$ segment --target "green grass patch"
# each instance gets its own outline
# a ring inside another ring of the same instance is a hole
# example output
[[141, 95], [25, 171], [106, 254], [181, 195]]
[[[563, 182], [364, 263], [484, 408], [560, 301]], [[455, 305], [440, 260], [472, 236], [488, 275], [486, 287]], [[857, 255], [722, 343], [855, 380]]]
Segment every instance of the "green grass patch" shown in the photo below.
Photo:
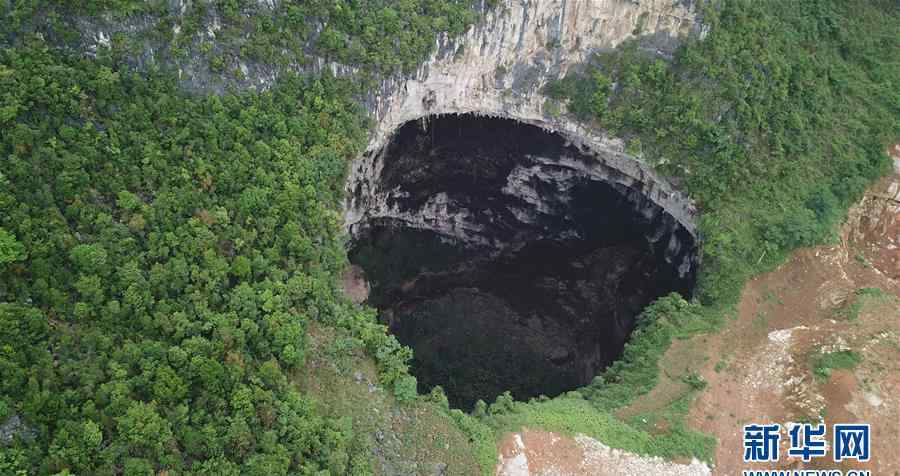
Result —
[[490, 433], [482, 429], [481, 452], [482, 470], [485, 475], [492, 474], [496, 463], [496, 450], [497, 438], [506, 433], [528, 428], [541, 429], [571, 436], [582, 434], [596, 439], [611, 447], [627, 450], [636, 454], [672, 458], [688, 456], [711, 462], [715, 443], [713, 438], [687, 428], [683, 422], [683, 415], [687, 410], [688, 398], [680, 400], [669, 413], [641, 416], [647, 418], [666, 420], [666, 431], [655, 431], [621, 420], [610, 412], [601, 410], [578, 392], [570, 392], [554, 399], [527, 402], [511, 402], [500, 409], [492, 409], [491, 413], [480, 419], [467, 415], [466, 419], [476, 419], [468, 424], [490, 429]]
[[834, 369], [853, 369], [861, 362], [862, 358], [858, 353], [849, 350], [818, 354], [813, 361], [813, 374], [820, 379], [827, 380]]

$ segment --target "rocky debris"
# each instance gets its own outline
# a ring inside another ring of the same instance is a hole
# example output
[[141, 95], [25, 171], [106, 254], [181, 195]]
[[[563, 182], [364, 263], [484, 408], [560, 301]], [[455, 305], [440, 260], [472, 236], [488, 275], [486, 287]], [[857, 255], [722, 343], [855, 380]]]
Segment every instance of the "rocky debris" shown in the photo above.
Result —
[[711, 475], [711, 469], [704, 463], [694, 460], [687, 464], [674, 463], [658, 457], [641, 456], [625, 451], [611, 448], [597, 440], [584, 435], [578, 435], [574, 438], [544, 431], [528, 429], [509, 435], [503, 441], [495, 476], [649, 476], [653, 475], [696, 476]]
[[500, 461], [496, 472], [496, 476], [530, 476], [528, 461], [528, 457], [525, 452], [526, 448], [522, 438], [521, 434], [517, 433], [512, 436], [514, 447], [511, 454], [507, 455], [500, 454]]
[[711, 470], [706, 464], [694, 459], [688, 464], [679, 464], [667, 461], [658, 457], [644, 457], [621, 450], [613, 449], [594, 439], [579, 434], [575, 439], [585, 451], [585, 464], [608, 468], [608, 474], [627, 476], [664, 475], [673, 476], [698, 476], [711, 474]]
[[[842, 238], [846, 245], [863, 251], [863, 255], [857, 254], [853, 258], [861, 260], [888, 278], [895, 281], [900, 280], [900, 177], [894, 175], [883, 182], [879, 192], [867, 194], [860, 204], [850, 209]], [[889, 149], [896, 170], [900, 171], [900, 144], [896, 144]]]
[[883, 400], [880, 396], [875, 393], [871, 392], [864, 392], [863, 397], [866, 403], [873, 407], [878, 408], [883, 404]]
[[747, 382], [748, 386], [756, 390], [769, 390], [781, 394], [786, 390], [782, 382], [787, 382], [788, 369], [794, 362], [790, 351], [794, 331], [808, 329], [801, 326], [796, 328], [776, 330], [768, 333], [768, 344], [764, 353], [769, 357], [757, 366], [755, 371]]

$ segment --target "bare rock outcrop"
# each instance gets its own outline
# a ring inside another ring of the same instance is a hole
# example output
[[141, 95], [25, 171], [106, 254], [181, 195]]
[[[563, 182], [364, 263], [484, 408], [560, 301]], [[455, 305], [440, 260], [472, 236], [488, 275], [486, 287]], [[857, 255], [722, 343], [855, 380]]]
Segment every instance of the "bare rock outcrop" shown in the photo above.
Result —
[[[372, 211], [387, 192], [377, 184], [384, 167], [385, 156], [381, 153], [399, 127], [408, 122], [443, 114], [473, 114], [514, 119], [558, 134], [597, 160], [587, 174], [600, 175], [612, 183], [640, 192], [661, 207], [692, 234], [696, 233], [696, 209], [690, 199], [639, 159], [627, 154], [622, 141], [576, 121], [564, 114], [555, 114], [546, 110], [547, 98], [541, 93], [546, 84], [563, 76], [572, 68], [584, 63], [595, 52], [613, 48], [630, 38], [641, 37], [642, 46], [663, 55], [669, 54], [684, 35], [701, 34], [701, 29], [690, 3], [671, 0], [632, 1], [628, 0], [507, 0], [487, 12], [482, 20], [459, 39], [438, 38], [436, 51], [413, 75], [385, 79], [368, 100], [368, 108], [376, 120], [366, 152], [352, 164], [347, 186], [348, 191], [345, 218], [348, 228], [372, 215]], [[465, 221], [465, 217], [439, 217], [450, 222]]]

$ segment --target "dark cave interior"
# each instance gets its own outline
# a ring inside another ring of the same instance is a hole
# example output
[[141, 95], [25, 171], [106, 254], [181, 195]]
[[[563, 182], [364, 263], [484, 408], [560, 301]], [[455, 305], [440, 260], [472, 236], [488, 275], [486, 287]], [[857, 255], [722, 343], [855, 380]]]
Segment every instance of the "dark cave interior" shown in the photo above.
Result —
[[351, 228], [350, 261], [363, 269], [371, 288], [367, 303], [380, 310], [380, 317], [400, 342], [414, 349], [412, 368], [421, 393], [442, 385], [453, 407], [469, 410], [479, 398], [489, 402], [508, 389], [518, 400], [544, 395], [551, 397], [584, 385], [619, 357], [641, 310], [654, 299], [673, 291], [690, 297], [696, 274], [698, 249], [694, 237], [641, 191], [587, 172], [598, 160], [566, 142], [561, 136], [514, 120], [446, 114], [404, 124], [379, 154], [383, 164], [374, 186], [384, 212], [368, 214]]

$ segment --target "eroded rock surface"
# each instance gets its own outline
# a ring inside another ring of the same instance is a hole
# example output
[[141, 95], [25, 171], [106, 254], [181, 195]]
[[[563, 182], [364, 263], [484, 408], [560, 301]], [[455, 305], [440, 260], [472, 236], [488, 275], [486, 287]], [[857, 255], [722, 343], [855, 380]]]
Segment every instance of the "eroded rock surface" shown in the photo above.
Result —
[[631, 38], [639, 38], [643, 47], [664, 56], [673, 50], [681, 37], [702, 32], [690, 2], [666, 0], [641, 1], [607, 0], [547, 0], [527, 1], [503, 1], [460, 39], [439, 38], [437, 51], [412, 76], [386, 79], [366, 102], [376, 121], [366, 153], [352, 164], [347, 190], [362, 190], [357, 194], [348, 196], [346, 218], [349, 225], [359, 220], [360, 209], [366, 206], [353, 200], [370, 193], [366, 191], [383, 166], [379, 152], [401, 125], [433, 115], [469, 113], [513, 119], [554, 132], [591, 154], [598, 167], [618, 171], [607, 180], [625, 187], [639, 189], [691, 232], [695, 232], [696, 210], [691, 201], [662, 177], [658, 177], [648, 165], [625, 153], [622, 141], [588, 125], [579, 123], [564, 114], [553, 114], [546, 109], [547, 99], [542, 93], [544, 86], [582, 64], [595, 52], [613, 48]]

